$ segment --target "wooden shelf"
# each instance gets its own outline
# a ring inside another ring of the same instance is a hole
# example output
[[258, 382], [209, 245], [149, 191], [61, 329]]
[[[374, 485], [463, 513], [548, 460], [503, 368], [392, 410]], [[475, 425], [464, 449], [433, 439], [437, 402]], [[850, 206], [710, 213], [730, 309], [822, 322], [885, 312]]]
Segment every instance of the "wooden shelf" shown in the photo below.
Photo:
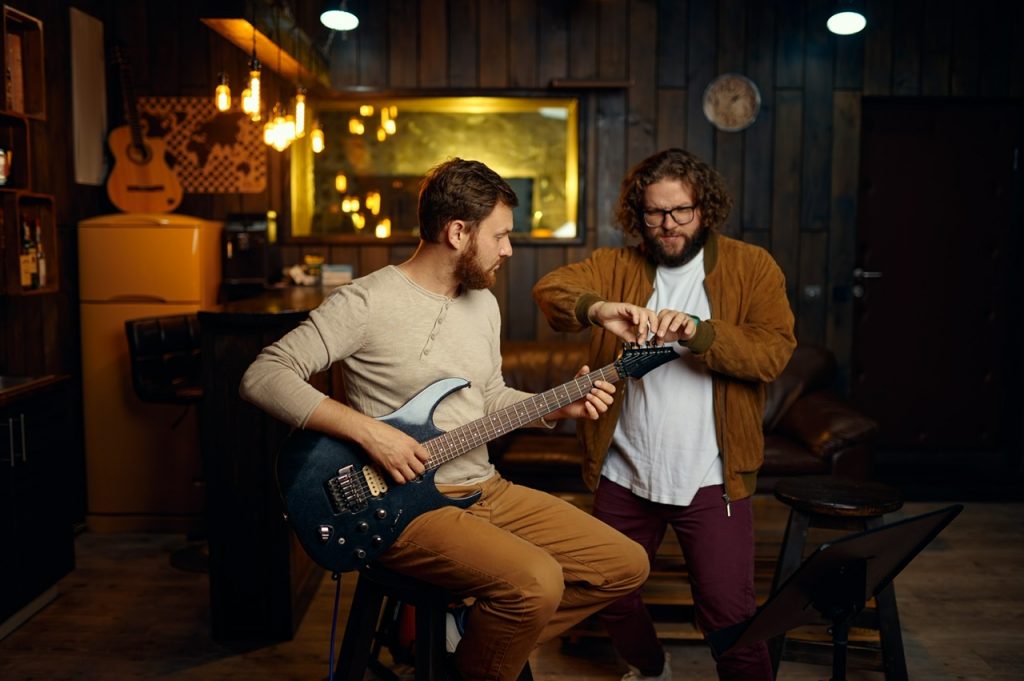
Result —
[[28, 123], [25, 116], [6, 112], [0, 112], [0, 149], [4, 154], [6, 180], [0, 183], [0, 189], [30, 189], [30, 149]]
[[[58, 250], [54, 198], [48, 195], [4, 189], [0, 193], [0, 274], [0, 290], [10, 295], [32, 295], [56, 292], [59, 288]], [[27, 239], [31, 244], [28, 255], [24, 251], [23, 242]], [[36, 273], [22, 276], [23, 265]], [[26, 254], [31, 260], [22, 262]], [[40, 252], [45, 257], [39, 258]]]
[[46, 119], [45, 73], [43, 57], [43, 24], [37, 18], [5, 5], [3, 9], [3, 29], [0, 33], [0, 61], [3, 65], [3, 110], [42, 120]]

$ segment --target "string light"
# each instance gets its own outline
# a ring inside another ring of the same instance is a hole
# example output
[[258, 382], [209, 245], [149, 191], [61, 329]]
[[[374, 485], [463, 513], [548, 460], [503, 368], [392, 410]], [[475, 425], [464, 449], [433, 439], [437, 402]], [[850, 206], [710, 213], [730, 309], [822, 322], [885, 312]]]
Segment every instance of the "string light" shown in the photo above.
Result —
[[315, 120], [310, 134], [312, 151], [318, 154], [324, 150], [325, 146], [325, 140], [323, 131], [320, 125], [319, 120]]
[[224, 112], [230, 109], [231, 105], [231, 94], [227, 76], [224, 72], [220, 72], [218, 79], [218, 84], [215, 89], [215, 106], [218, 111]]

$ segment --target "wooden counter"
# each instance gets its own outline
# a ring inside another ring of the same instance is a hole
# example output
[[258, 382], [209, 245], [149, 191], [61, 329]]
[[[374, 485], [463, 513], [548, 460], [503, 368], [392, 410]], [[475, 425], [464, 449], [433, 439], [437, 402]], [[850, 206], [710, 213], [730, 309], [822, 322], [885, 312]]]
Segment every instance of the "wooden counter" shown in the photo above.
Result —
[[[291, 640], [325, 572], [306, 556], [285, 521], [274, 475], [275, 457], [290, 428], [238, 397], [241, 376], [260, 351], [303, 321], [325, 296], [319, 287], [271, 290], [260, 297], [228, 303], [216, 311], [199, 311], [202, 342], [204, 396], [200, 411], [201, 442], [207, 491], [207, 518], [210, 550], [209, 569], [212, 636], [218, 640]], [[327, 392], [328, 383], [324, 377], [314, 377], [314, 383]]]

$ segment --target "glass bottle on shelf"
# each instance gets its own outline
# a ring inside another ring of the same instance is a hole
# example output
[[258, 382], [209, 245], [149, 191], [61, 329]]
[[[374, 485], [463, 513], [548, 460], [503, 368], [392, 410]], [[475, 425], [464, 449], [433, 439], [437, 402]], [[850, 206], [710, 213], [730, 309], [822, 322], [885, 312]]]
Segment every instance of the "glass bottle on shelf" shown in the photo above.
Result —
[[47, 265], [42, 236], [40, 219], [36, 216], [35, 221], [35, 236], [37, 255], [37, 285], [41, 288], [46, 286], [47, 282]]
[[20, 261], [20, 281], [22, 289], [33, 289], [38, 288], [38, 272], [37, 249], [32, 229], [26, 216], [22, 221], [22, 231]]

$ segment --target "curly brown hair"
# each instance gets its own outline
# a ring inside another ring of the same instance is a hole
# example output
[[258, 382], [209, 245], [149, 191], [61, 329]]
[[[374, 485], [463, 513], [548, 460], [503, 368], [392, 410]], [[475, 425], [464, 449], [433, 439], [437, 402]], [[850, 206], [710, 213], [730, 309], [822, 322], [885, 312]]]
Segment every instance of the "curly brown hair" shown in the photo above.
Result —
[[713, 229], [719, 229], [730, 213], [732, 202], [721, 175], [713, 168], [688, 151], [678, 148], [669, 148], [657, 153], [634, 166], [623, 180], [616, 213], [617, 223], [627, 235], [641, 236], [644, 225], [642, 218], [644, 192], [649, 185], [665, 179], [680, 180], [689, 186], [693, 192], [695, 204], [700, 213], [701, 225]]
[[418, 204], [418, 212], [420, 235], [424, 241], [437, 243], [446, 225], [455, 220], [464, 220], [472, 230], [491, 213], [499, 202], [513, 209], [518, 205], [517, 196], [505, 180], [482, 162], [452, 158], [429, 170], [421, 185]]

